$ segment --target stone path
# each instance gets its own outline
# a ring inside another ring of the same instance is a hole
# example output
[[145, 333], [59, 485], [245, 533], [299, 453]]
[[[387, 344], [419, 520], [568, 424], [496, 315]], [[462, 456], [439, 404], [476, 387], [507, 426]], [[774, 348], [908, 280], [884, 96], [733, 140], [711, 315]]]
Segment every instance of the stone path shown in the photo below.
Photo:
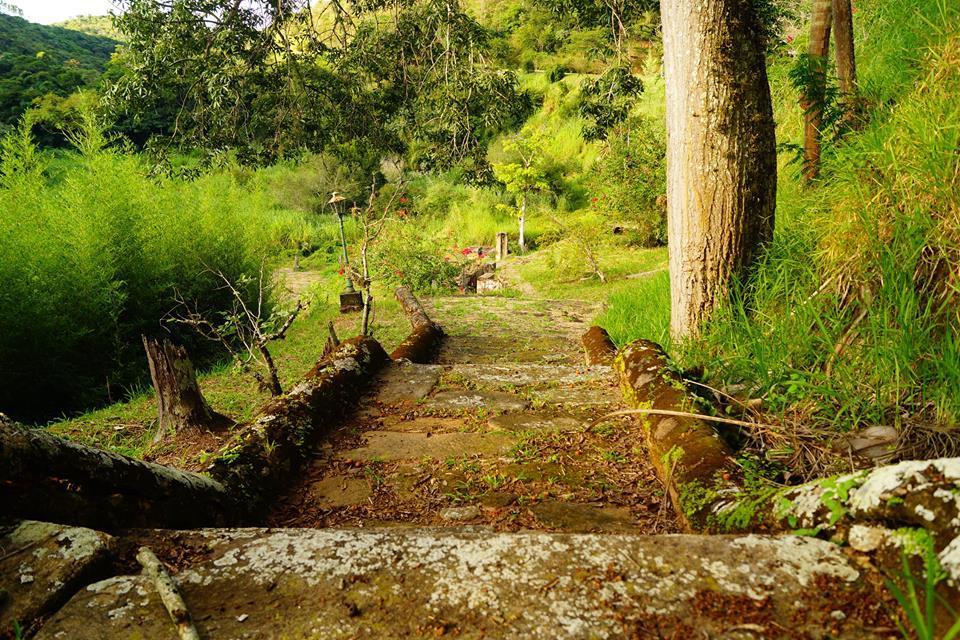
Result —
[[674, 516], [649, 465], [640, 428], [629, 420], [614, 420], [589, 427], [596, 418], [622, 407], [615, 378], [609, 367], [585, 367], [579, 339], [597, 310], [587, 303], [484, 297], [456, 297], [431, 300], [431, 315], [449, 333], [436, 365], [397, 364], [388, 369], [358, 415], [329, 439], [303, 480], [281, 499], [270, 520], [270, 525], [306, 527], [391, 525], [486, 525], [498, 530], [546, 530], [576, 532], [664, 532], [677, 530]]

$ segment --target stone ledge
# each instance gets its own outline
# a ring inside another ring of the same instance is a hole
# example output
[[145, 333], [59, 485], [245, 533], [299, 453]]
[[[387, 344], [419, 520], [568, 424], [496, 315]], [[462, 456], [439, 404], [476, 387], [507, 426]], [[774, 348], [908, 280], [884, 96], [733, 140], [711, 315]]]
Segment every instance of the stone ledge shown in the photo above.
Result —
[[[650, 630], [672, 631], [666, 637], [719, 637], [733, 625], [748, 622], [770, 638], [786, 627], [803, 637], [878, 638], [865, 629], [890, 626], [883, 600], [862, 568], [831, 543], [812, 538], [748, 536], [517, 534], [427, 529], [383, 530], [199, 530], [188, 534], [207, 545], [210, 554], [203, 563], [182, 571], [177, 577], [203, 637], [209, 639], [246, 637], [403, 638], [453, 634], [459, 637], [562, 638], [645, 637]], [[44, 626], [38, 638], [170, 637], [172, 625], [148, 582], [140, 576], [116, 577], [87, 587]]]

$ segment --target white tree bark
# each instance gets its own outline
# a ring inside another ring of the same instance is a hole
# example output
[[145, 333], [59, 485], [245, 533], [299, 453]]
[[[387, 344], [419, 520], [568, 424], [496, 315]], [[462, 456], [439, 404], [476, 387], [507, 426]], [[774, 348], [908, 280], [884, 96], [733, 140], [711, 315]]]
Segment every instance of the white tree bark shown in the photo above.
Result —
[[704, 320], [728, 295], [730, 279], [750, 266], [760, 246], [772, 238], [776, 193], [776, 146], [771, 97], [766, 73], [764, 47], [752, 0], [661, 0], [666, 84], [668, 145], [668, 219], [672, 308], [671, 328], [674, 336], [681, 339], [697, 335]]

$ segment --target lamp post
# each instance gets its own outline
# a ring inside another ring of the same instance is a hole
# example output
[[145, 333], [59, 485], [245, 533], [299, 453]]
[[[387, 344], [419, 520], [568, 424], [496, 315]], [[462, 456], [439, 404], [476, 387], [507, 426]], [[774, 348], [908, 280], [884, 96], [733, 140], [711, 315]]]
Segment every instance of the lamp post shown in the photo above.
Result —
[[341, 241], [342, 255], [346, 285], [345, 289], [340, 295], [340, 309], [341, 313], [345, 313], [362, 310], [363, 306], [362, 294], [356, 291], [353, 285], [351, 277], [343, 219], [343, 212], [341, 204], [346, 199], [337, 192], [333, 192], [328, 204], [333, 207], [335, 213], [338, 219]]

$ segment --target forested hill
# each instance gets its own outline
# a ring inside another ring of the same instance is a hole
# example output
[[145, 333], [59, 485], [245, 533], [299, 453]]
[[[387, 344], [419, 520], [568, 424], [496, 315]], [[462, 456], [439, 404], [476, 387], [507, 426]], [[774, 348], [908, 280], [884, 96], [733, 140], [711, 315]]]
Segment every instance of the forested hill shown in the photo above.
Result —
[[89, 15], [85, 16], [81, 16], [57, 23], [54, 26], [60, 27], [90, 35], [116, 40], [120, 40], [122, 36], [114, 26], [111, 16], [107, 15], [102, 15], [96, 16]]
[[81, 87], [92, 85], [98, 79], [117, 44], [115, 40], [60, 27], [34, 24], [18, 17], [0, 14], [0, 124], [13, 124], [35, 99], [51, 93], [66, 96]]

